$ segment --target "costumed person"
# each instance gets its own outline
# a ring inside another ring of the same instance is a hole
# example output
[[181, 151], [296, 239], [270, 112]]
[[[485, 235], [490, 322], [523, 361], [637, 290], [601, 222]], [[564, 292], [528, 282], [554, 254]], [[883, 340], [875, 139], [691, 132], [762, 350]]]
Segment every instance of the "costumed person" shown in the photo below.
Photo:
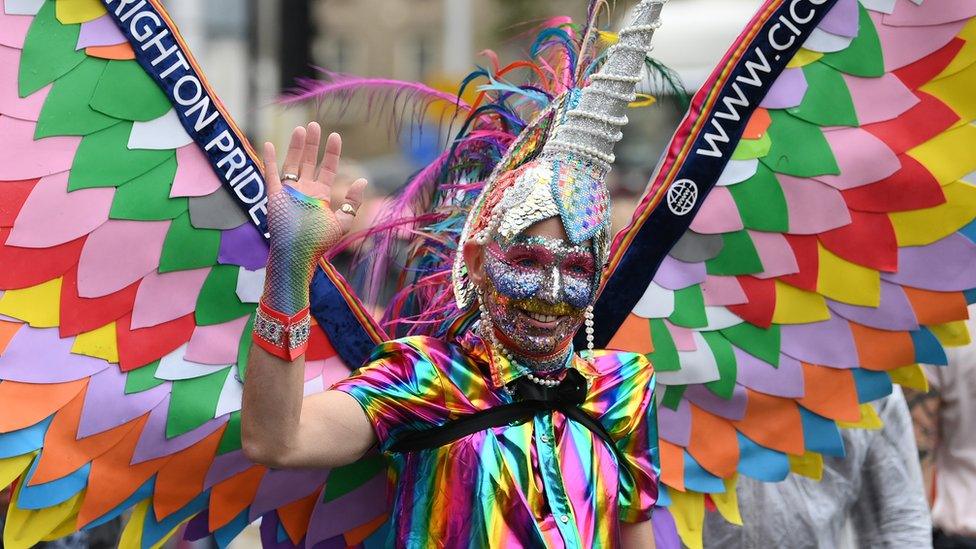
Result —
[[[316, 123], [296, 129], [282, 167], [284, 186], [275, 178], [278, 172], [273, 145], [265, 144], [266, 174], [270, 193], [268, 219], [271, 247], [265, 289], [254, 324], [255, 344], [249, 358], [242, 420], [243, 448], [250, 459], [277, 468], [345, 466], [359, 459], [374, 444], [394, 456], [396, 479], [390, 547], [652, 547], [651, 512], [657, 497], [657, 440], [652, 368], [639, 353], [593, 351], [592, 310], [608, 256], [611, 233], [609, 193], [604, 182], [642, 71], [663, 2], [643, 1], [587, 87], [568, 91], [523, 132], [525, 144], [517, 140], [489, 178], [466, 219], [453, 269], [451, 290], [461, 315], [443, 337], [416, 336], [381, 344], [357, 373], [320, 394], [303, 400], [304, 352], [309, 332], [309, 284], [319, 259], [339, 238], [360, 204], [363, 181], [354, 183], [337, 213], [326, 203], [339, 154], [339, 136], [330, 135], [321, 169], [315, 169], [321, 131]], [[585, 324], [589, 348], [578, 354], [572, 339]]]
[[[645, 534], [649, 514], [657, 547], [701, 547], [706, 512], [741, 524], [735, 483], [740, 476], [776, 483], [792, 473], [818, 478], [827, 457], [846, 454], [840, 428], [876, 425], [874, 401], [891, 394], [892, 384], [924, 386], [920, 364], [946, 363], [943, 347], [961, 344], [967, 301], [976, 300], [976, 191], [969, 175], [976, 169], [974, 3], [865, 0], [767, 0], [693, 98], [627, 227], [609, 238], [603, 181], [650, 35], [640, 24], [622, 37], [595, 29], [600, 2], [594, 2], [581, 26], [560, 17], [544, 24], [526, 59], [504, 65], [493, 55], [451, 95], [419, 84], [337, 75], [305, 84], [295, 98], [340, 105], [358, 92], [395, 105], [446, 106], [462, 120], [440, 157], [409, 179], [362, 249], [357, 270], [377, 279], [394, 269], [401, 274], [381, 319], [374, 319], [328, 259], [353, 238], [331, 247], [313, 272], [307, 271], [340, 230], [325, 210], [323, 181], [338, 160], [338, 142], [332, 137], [322, 177], [298, 151], [267, 171], [208, 84], [159, 0], [2, 0], [0, 27], [0, 486], [12, 488], [3, 531], [4, 547], [25, 548], [128, 517], [119, 546], [155, 548], [176, 532], [224, 546], [257, 519], [265, 547], [378, 547], [426, 543], [428, 536], [474, 544], [514, 541], [560, 546], [611, 545], [631, 533]], [[332, 203], [340, 228], [355, 212], [362, 183]], [[247, 456], [270, 462], [334, 464], [331, 468], [268, 468]], [[248, 383], [246, 453], [241, 439], [243, 383]], [[295, 436], [338, 428], [350, 430], [297, 444]], [[405, 261], [387, 260], [399, 238], [405, 239]], [[314, 126], [295, 140], [314, 151]], [[300, 413], [299, 391], [310, 407], [331, 413]], [[270, 407], [254, 387], [282, 397]], [[266, 340], [251, 352], [254, 328]]]

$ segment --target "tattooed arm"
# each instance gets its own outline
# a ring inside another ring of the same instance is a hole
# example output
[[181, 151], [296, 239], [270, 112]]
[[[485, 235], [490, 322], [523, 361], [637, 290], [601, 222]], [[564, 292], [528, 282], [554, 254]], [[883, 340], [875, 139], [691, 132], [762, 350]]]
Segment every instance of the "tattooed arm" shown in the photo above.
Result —
[[925, 393], [916, 390], [906, 389], [905, 394], [912, 417], [920, 464], [922, 469], [923, 479], [927, 494], [931, 495], [934, 469], [934, 454], [940, 439], [939, 424], [939, 416], [941, 400], [935, 387], [930, 387], [929, 392]]

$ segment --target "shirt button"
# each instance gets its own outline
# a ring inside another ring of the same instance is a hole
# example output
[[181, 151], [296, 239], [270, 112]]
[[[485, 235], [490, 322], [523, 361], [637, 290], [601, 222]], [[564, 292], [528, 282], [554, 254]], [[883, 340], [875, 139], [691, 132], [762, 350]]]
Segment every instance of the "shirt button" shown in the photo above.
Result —
[[569, 522], [569, 518], [566, 514], [560, 516], [560, 521], [565, 524]]

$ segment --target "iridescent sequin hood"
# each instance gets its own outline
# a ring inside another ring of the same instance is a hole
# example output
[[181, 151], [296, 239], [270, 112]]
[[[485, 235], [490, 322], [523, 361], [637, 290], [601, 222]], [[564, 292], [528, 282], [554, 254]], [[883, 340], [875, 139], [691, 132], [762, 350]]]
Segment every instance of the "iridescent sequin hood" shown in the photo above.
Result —
[[620, 128], [629, 122], [625, 113], [629, 103], [636, 99], [635, 90], [656, 29], [664, 0], [644, 0], [636, 7], [632, 22], [619, 32], [619, 41], [608, 49], [606, 62], [585, 87], [568, 91], [550, 105], [522, 132], [496, 167], [467, 217], [452, 269], [452, 280], [458, 308], [463, 310], [474, 302], [474, 288], [467, 274], [462, 255], [463, 244], [471, 239], [484, 245], [491, 237], [511, 238], [534, 223], [558, 215], [570, 240], [576, 245], [591, 240], [598, 263], [604, 264], [609, 254], [611, 205], [605, 181], [614, 160], [613, 147], [622, 137]]

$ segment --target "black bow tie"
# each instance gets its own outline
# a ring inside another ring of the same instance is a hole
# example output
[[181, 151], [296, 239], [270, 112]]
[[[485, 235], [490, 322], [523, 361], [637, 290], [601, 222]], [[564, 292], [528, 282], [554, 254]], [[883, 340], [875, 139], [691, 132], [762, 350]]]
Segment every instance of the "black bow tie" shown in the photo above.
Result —
[[540, 385], [524, 376], [520, 377], [509, 384], [518, 400], [529, 401], [536, 401], [573, 406], [578, 406], [585, 402], [587, 386], [586, 379], [576, 369], [570, 368], [565, 371], [563, 378], [558, 385], [552, 387]]

